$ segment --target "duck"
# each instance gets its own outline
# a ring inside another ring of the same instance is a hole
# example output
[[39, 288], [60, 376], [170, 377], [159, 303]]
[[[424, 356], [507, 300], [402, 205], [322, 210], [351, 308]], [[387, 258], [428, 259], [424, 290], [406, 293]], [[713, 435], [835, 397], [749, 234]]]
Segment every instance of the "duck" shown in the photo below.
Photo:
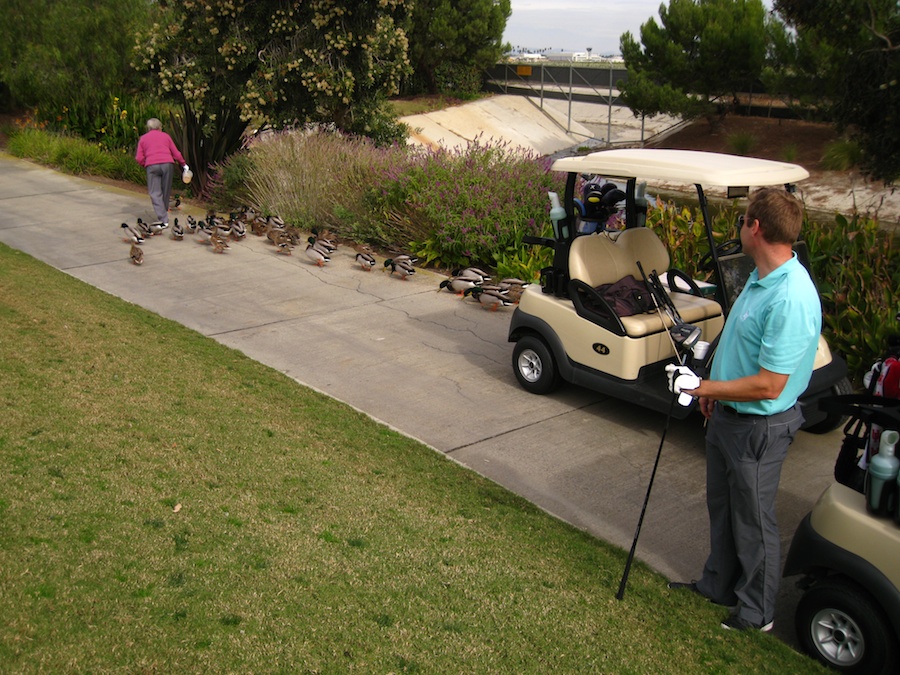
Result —
[[310, 236], [307, 240], [308, 244], [323, 254], [328, 257], [333, 253], [333, 249], [329, 247], [319, 240], [314, 236]]
[[477, 267], [468, 267], [463, 269], [451, 270], [451, 276], [463, 277], [476, 279], [478, 284], [483, 284], [492, 279], [489, 273]]
[[282, 230], [275, 230], [273, 234], [269, 239], [271, 243], [277, 247], [285, 245], [292, 249], [295, 244], [295, 242], [287, 232]]
[[140, 232], [123, 221], [121, 227], [125, 236], [125, 241], [135, 244], [143, 244], [144, 238]]
[[169, 206], [169, 210], [175, 210], [180, 209], [181, 203], [181, 194], [175, 194], [170, 200]]
[[243, 221], [234, 214], [232, 214], [232, 218], [230, 222], [231, 236], [236, 240], [243, 240], [246, 236], [246, 228]]
[[501, 307], [507, 307], [514, 304], [504, 292], [496, 288], [487, 288], [480, 286], [475, 286], [468, 289], [463, 293], [465, 297], [471, 296], [477, 301], [486, 309], [495, 311]]
[[319, 243], [321, 248], [328, 250], [332, 253], [337, 250], [337, 244], [333, 236], [329, 231], [321, 232], [316, 228], [312, 228], [311, 232], [317, 243]]
[[267, 225], [265, 234], [270, 243], [274, 245], [278, 245], [280, 241], [284, 240], [287, 234], [283, 228], [272, 224]]
[[151, 237], [153, 233], [149, 224], [145, 223], [141, 218], [137, 218], [136, 230], [141, 234], [142, 237], [147, 238]]
[[209, 244], [211, 237], [214, 232], [213, 228], [203, 221], [198, 221], [197, 224], [196, 234], [198, 243], [205, 244]]
[[355, 245], [356, 254], [355, 259], [357, 264], [365, 271], [371, 271], [376, 264], [376, 260], [369, 247], [364, 244]]
[[406, 280], [410, 276], [416, 273], [412, 260], [415, 260], [409, 256], [404, 256], [402, 255], [395, 258], [386, 259], [383, 265], [384, 269], [390, 267], [392, 276], [395, 271], [400, 274], [402, 280]]
[[307, 257], [311, 259], [317, 266], [322, 267], [325, 263], [330, 262], [330, 256], [315, 246], [315, 237], [309, 237], [309, 243], [305, 250]]
[[179, 241], [183, 240], [184, 234], [184, 230], [179, 222], [178, 218], [174, 218], [172, 228], [171, 236], [173, 240]]
[[506, 291], [507, 295], [513, 302], [518, 303], [525, 288], [532, 284], [531, 283], [517, 278], [504, 278], [499, 281], [497, 285], [502, 290]]
[[197, 230], [198, 226], [198, 222], [192, 215], [188, 215], [186, 219], [188, 231], [190, 234], [194, 234]]
[[282, 241], [277, 244], [277, 252], [283, 254], [288, 255], [292, 255], [292, 248], [288, 241]]
[[130, 259], [132, 263], [136, 265], [140, 265], [143, 263], [144, 255], [143, 249], [142, 249], [136, 244], [132, 242], [130, 252]]
[[261, 216], [257, 216], [250, 221], [250, 229], [253, 234], [257, 236], [265, 236], [268, 226], [266, 218]]
[[227, 241], [227, 235], [224, 235], [216, 229], [210, 235], [209, 242], [212, 246], [215, 253], [224, 253], [225, 250], [229, 248]]
[[438, 290], [446, 289], [460, 296], [463, 296], [466, 290], [471, 288], [477, 285], [477, 281], [473, 277], [457, 276], [451, 276], [451, 277], [441, 282]]

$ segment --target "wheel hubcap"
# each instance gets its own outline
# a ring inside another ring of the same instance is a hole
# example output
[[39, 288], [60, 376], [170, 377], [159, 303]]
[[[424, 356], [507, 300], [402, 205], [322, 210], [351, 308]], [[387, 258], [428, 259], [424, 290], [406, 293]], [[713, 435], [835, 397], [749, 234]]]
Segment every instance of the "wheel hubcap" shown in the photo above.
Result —
[[812, 639], [820, 653], [831, 663], [844, 667], [856, 664], [863, 658], [864, 650], [864, 640], [862, 632], [859, 627], [851, 617], [844, 613], [833, 609], [826, 609], [817, 613], [814, 617], [810, 627]]
[[527, 348], [518, 356], [518, 367], [521, 374], [524, 379], [531, 383], [537, 382], [540, 378], [542, 373], [542, 363], [536, 352]]

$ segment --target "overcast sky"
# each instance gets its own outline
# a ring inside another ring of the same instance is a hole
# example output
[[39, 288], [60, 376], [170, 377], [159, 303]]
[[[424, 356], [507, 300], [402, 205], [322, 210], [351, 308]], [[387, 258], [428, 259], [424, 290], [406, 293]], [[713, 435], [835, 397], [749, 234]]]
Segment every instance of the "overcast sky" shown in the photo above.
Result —
[[[640, 26], [653, 16], [659, 22], [658, 10], [662, 0], [511, 0], [512, 13], [507, 23], [503, 41], [530, 50], [550, 48], [554, 51], [584, 51], [590, 46], [594, 54], [618, 53], [620, 35], [629, 30], [639, 42]], [[764, 0], [765, 6], [771, 6], [771, 0]]]

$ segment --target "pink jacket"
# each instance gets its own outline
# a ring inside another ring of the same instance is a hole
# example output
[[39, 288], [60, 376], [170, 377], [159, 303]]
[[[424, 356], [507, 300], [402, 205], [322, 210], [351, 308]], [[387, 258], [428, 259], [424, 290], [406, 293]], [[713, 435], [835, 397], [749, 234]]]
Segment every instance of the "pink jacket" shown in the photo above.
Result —
[[171, 137], [166, 133], [160, 130], [151, 130], [141, 136], [137, 148], [135, 158], [139, 165], [143, 167], [157, 164], [176, 163], [180, 166], [185, 165], [185, 160], [176, 147]]

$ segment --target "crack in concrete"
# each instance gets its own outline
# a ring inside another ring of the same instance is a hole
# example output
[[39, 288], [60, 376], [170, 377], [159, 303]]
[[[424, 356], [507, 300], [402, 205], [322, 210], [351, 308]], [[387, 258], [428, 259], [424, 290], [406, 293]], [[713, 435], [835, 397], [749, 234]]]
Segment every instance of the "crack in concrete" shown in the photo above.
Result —
[[506, 430], [490, 436], [486, 436], [477, 440], [444, 451], [444, 454], [451, 455], [456, 452], [462, 450], [495, 440], [520, 431], [543, 424], [551, 420], [558, 419], [594, 406], [603, 401], [594, 401], [574, 408], [570, 408], [559, 413], [548, 417], [543, 417], [517, 427]]

